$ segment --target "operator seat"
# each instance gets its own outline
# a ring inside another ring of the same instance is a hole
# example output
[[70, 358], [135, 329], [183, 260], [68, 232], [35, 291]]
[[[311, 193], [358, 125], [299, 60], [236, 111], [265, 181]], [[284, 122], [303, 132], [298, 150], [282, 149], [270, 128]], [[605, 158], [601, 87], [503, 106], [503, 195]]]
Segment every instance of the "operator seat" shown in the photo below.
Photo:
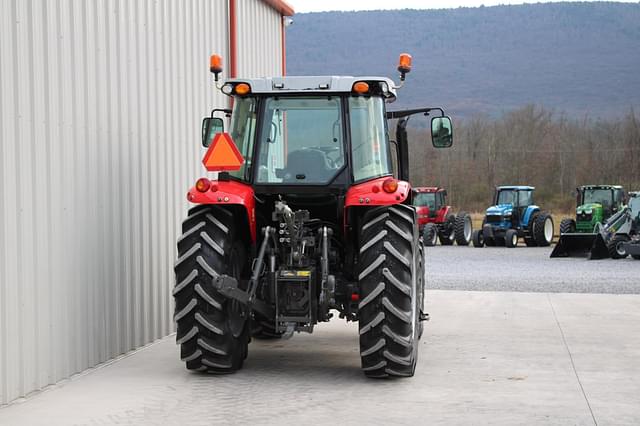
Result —
[[[284, 182], [292, 182], [325, 183], [331, 178], [335, 171], [331, 168], [325, 153], [321, 150], [310, 148], [304, 148], [289, 153], [287, 159], [287, 165], [284, 177]], [[296, 176], [304, 176], [304, 179], [300, 179]]]

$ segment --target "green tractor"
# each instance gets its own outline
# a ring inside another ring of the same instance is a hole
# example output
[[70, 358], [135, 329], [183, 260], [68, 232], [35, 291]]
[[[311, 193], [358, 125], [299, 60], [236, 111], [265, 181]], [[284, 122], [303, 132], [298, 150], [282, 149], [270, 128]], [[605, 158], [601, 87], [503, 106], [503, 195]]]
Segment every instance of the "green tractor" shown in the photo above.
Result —
[[581, 257], [588, 256], [594, 245], [599, 227], [623, 208], [626, 202], [626, 195], [623, 187], [618, 185], [589, 185], [576, 188], [576, 198], [577, 205], [576, 212], [576, 218], [566, 218], [561, 221], [560, 228], [560, 238], [550, 257]]

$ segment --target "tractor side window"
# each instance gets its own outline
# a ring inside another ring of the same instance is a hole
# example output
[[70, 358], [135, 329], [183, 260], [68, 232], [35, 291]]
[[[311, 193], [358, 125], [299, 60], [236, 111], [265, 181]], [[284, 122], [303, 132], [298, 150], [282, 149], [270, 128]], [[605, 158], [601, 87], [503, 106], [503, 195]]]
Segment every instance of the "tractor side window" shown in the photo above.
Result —
[[344, 165], [344, 144], [341, 105], [339, 97], [317, 97], [309, 98], [299, 97], [283, 98], [270, 98], [266, 100], [262, 133], [260, 138], [257, 183], [314, 184], [328, 184]]
[[427, 206], [431, 212], [432, 211], [435, 210], [436, 206], [435, 193], [417, 193], [413, 200], [413, 204], [417, 206]]
[[352, 151], [354, 180], [359, 181], [392, 174], [388, 142], [387, 138], [383, 99], [379, 97], [350, 97], [349, 101]]
[[235, 171], [230, 171], [229, 174], [239, 179], [249, 180], [249, 176], [252, 162], [252, 154], [256, 123], [256, 100], [253, 98], [236, 98], [230, 126], [230, 134], [233, 140], [245, 161], [239, 170]]
[[526, 207], [530, 205], [533, 205], [532, 192], [530, 191], [520, 191], [519, 196], [519, 203], [518, 207]]

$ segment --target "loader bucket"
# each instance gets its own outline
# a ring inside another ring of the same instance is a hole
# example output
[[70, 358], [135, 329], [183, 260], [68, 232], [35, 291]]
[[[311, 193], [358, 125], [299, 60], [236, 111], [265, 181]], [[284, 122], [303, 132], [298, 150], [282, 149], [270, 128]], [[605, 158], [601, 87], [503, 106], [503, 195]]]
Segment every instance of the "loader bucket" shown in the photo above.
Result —
[[588, 259], [591, 260], [605, 259], [610, 257], [608, 249], [606, 244], [601, 234], [599, 232], [596, 236], [590, 251]]
[[550, 256], [551, 258], [564, 257], [588, 257], [594, 243], [597, 234], [591, 233], [564, 233], [566, 234], [561, 234], [559, 240]]

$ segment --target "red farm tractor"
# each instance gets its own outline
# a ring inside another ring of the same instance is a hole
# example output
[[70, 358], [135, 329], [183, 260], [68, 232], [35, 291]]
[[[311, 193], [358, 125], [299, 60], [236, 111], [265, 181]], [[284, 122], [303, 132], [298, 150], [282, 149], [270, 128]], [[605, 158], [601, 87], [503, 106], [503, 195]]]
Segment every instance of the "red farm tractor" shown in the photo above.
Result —
[[452, 245], [455, 243], [459, 245], [468, 246], [471, 240], [473, 231], [471, 216], [467, 213], [462, 211], [457, 214], [453, 214], [451, 206], [447, 205], [447, 193], [446, 189], [437, 187], [416, 187], [412, 189], [413, 195], [413, 204], [416, 208], [419, 228], [424, 241], [424, 245], [429, 246], [435, 246], [439, 238], [442, 245]]
[[[182, 226], [182, 234], [177, 243], [175, 302], [176, 339], [187, 369], [226, 374], [242, 368], [251, 338], [285, 338], [296, 332], [312, 332], [316, 323], [329, 321], [335, 312], [348, 321], [358, 321], [361, 363], [364, 373], [370, 377], [400, 377], [413, 376], [422, 332], [425, 273], [422, 243], [408, 179], [408, 144], [406, 126], [411, 115], [439, 113], [431, 118], [432, 144], [438, 148], [451, 147], [453, 140], [451, 121], [439, 107], [390, 112], [385, 109], [401, 86], [384, 77], [281, 77], [219, 81], [221, 59], [215, 55], [210, 60], [217, 87], [233, 99], [233, 110], [215, 110], [203, 122], [203, 145], [209, 148], [203, 162], [207, 170], [218, 172], [217, 179], [200, 178], [187, 194], [188, 201], [194, 204]], [[401, 83], [410, 70], [411, 56], [402, 54], [399, 67]], [[397, 119], [395, 143], [389, 143], [387, 120]], [[229, 133], [224, 133], [224, 116], [230, 116]]]

